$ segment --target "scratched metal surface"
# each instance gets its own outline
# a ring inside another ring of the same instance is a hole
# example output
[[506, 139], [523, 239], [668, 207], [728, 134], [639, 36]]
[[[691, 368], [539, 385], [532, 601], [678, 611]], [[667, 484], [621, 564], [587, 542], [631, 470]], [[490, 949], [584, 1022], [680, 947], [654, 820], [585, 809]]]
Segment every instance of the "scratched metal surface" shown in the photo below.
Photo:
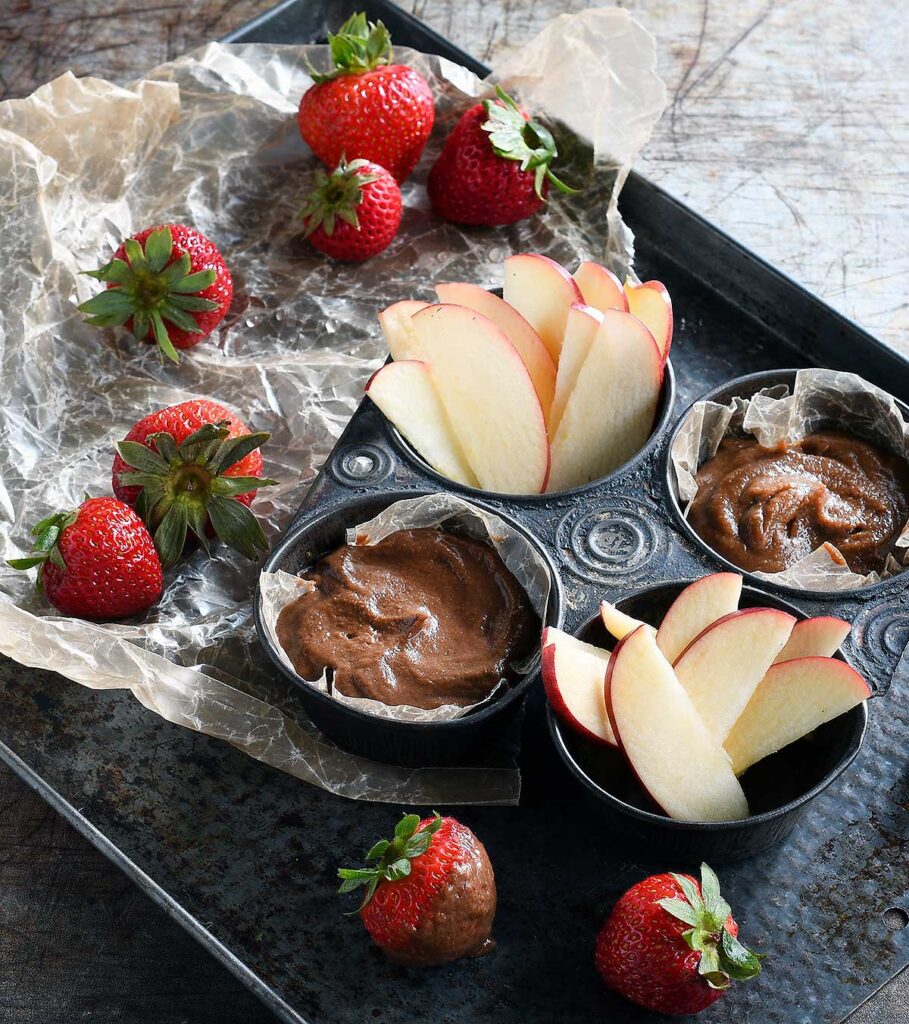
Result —
[[[388, 808], [349, 804], [264, 768], [213, 740], [174, 729], [116, 693], [90, 693], [57, 677], [0, 664], [4, 711], [0, 739], [27, 760], [16, 768], [39, 777], [106, 837], [111, 856], [127, 859], [146, 876], [138, 880], [159, 899], [169, 893], [174, 913], [229, 962], [286, 1019], [322, 1024], [408, 1019], [415, 1004], [430, 1024], [454, 1024], [492, 1015], [498, 1021], [551, 1020], [648, 1020], [601, 991], [587, 954], [602, 916], [621, 890], [640, 875], [641, 867], [615, 858], [612, 841], [595, 826], [586, 804], [556, 761], [542, 728], [538, 706], [529, 717], [525, 749], [525, 797], [520, 809], [460, 813], [484, 837], [496, 865], [501, 898], [495, 958], [416, 976], [391, 967], [368, 945], [354, 923], [340, 919], [332, 885], [337, 859], [366, 849], [394, 815]], [[837, 1020], [909, 960], [909, 930], [890, 933], [884, 914], [892, 905], [908, 908], [905, 842], [909, 796], [903, 750], [907, 724], [906, 682], [902, 679], [874, 712], [866, 748], [849, 775], [819, 800], [788, 842], [757, 863], [722, 871], [745, 935], [774, 958], [764, 979], [729, 996], [711, 1011], [713, 1021], [816, 1023]], [[766, 326], [689, 277], [641, 231], [643, 267], [684, 297], [675, 366], [680, 382], [679, 412], [693, 395], [742, 372], [810, 362]], [[848, 351], [830, 360], [849, 365]]]

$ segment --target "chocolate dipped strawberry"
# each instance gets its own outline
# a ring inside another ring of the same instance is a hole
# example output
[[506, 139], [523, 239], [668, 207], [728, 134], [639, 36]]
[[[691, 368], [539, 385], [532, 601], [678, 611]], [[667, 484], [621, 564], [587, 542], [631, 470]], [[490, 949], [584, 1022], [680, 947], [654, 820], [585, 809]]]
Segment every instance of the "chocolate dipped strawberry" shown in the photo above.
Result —
[[374, 942], [394, 961], [410, 966], [430, 966], [487, 953], [494, 947], [491, 930], [496, 908], [496, 890], [492, 867], [484, 847], [471, 830], [454, 818], [436, 816], [421, 820], [417, 814], [405, 815], [395, 828], [394, 839], [379, 841], [365, 857], [373, 865], [359, 869], [339, 869], [341, 894], [365, 887], [365, 897], [357, 911]]

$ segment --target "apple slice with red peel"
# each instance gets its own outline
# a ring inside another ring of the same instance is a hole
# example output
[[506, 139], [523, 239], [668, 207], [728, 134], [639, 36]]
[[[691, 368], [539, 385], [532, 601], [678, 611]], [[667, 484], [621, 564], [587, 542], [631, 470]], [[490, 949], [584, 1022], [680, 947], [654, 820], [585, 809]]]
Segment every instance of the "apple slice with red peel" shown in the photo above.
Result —
[[550, 437], [554, 436], [568, 399], [576, 384], [580, 371], [602, 319], [602, 314], [592, 307], [575, 304], [570, 307], [563, 337], [562, 348], [559, 358], [554, 397], [548, 420], [548, 426]]
[[788, 640], [796, 620], [791, 614], [773, 608], [747, 608], [728, 614], [708, 626], [686, 647], [673, 666], [678, 680], [687, 692], [710, 733], [719, 744], [723, 743], [763, 677]]
[[695, 581], [680, 592], [668, 609], [658, 629], [657, 640], [661, 650], [670, 662], [674, 662], [691, 641], [715, 621], [737, 610], [742, 588], [742, 577], [735, 573], [714, 573]]
[[660, 281], [648, 281], [636, 286], [626, 281], [624, 289], [628, 302], [628, 311], [643, 322], [651, 332], [660, 351], [664, 364], [668, 357], [671, 345], [673, 329], [673, 315], [671, 299], [668, 291]]
[[572, 729], [594, 742], [615, 746], [616, 742], [606, 711], [603, 684], [610, 656], [609, 652], [580, 640], [556, 628], [549, 627], [543, 632], [542, 676], [545, 693], [556, 715]]
[[391, 355], [396, 360], [423, 360], [423, 354], [419, 351], [415, 342], [411, 323], [413, 315], [426, 307], [428, 303], [416, 300], [403, 300], [389, 306], [377, 315]]
[[627, 312], [629, 308], [627, 297], [620, 281], [610, 270], [596, 263], [584, 261], [579, 266], [573, 276], [584, 298], [584, 303], [602, 312], [608, 309], [619, 309]]
[[828, 657], [803, 657], [776, 664], [769, 669], [723, 745], [731, 757], [735, 772], [740, 775], [751, 765], [801, 738], [822, 724], [850, 710], [870, 696], [870, 690], [863, 677], [843, 661]]
[[619, 643], [608, 664], [605, 685], [605, 700], [610, 721], [619, 746], [644, 789], [671, 818], [690, 821], [729, 821], [749, 816], [747, 800], [720, 743], [708, 731], [692, 702], [657, 645], [655, 629], [643, 624]]
[[639, 320], [619, 310], [606, 310], [564, 409], [552, 443], [552, 465], [548, 491], [565, 490], [605, 476], [626, 462], [641, 449], [652, 431], [662, 380], [662, 363], [655, 343], [649, 331]]
[[520, 313], [539, 335], [555, 363], [558, 361], [569, 308], [575, 303], [583, 303], [583, 297], [572, 276], [558, 262], [539, 254], [512, 255], [504, 260], [505, 272], [503, 294], [504, 300]]
[[467, 283], [443, 283], [435, 286], [440, 302], [462, 305], [484, 315], [503, 331], [512, 343], [526, 366], [537, 393], [544, 415], [548, 416], [552, 405], [556, 384], [556, 366], [549, 352], [538, 334], [521, 314], [501, 298], [479, 286]]
[[796, 622], [788, 641], [775, 660], [778, 663], [806, 657], [832, 657], [838, 650], [849, 634], [851, 629], [850, 624], [840, 619], [830, 616], [820, 616]]
[[503, 332], [486, 317], [461, 305], [441, 304], [426, 307], [411, 318], [416, 344], [429, 365], [434, 383], [454, 435], [482, 489], [510, 493], [539, 493], [545, 486], [549, 470], [550, 450], [542, 408], [527, 369], [516, 349]]
[[444, 409], [435, 389], [429, 368], [425, 363], [409, 360], [388, 362], [375, 373], [366, 385], [366, 393], [422, 457], [440, 473], [461, 484], [476, 487], [478, 482], [467, 462], [454, 436]]
[[615, 639], [621, 640], [644, 623], [622, 612], [614, 605], [604, 600], [600, 607], [601, 618], [606, 629]]

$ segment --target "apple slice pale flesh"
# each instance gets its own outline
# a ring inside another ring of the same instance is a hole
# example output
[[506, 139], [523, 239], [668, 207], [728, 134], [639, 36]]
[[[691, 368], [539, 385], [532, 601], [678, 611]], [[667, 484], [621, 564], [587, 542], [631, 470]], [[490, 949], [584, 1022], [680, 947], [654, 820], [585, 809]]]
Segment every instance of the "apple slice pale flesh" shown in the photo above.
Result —
[[680, 592], [668, 609], [658, 629], [657, 639], [659, 647], [672, 664], [692, 640], [715, 621], [737, 610], [742, 588], [742, 577], [735, 573], [714, 573], [695, 581]]
[[849, 623], [832, 616], [820, 616], [797, 622], [787, 643], [775, 660], [776, 663], [807, 657], [832, 657], [838, 650], [849, 634], [851, 628]]
[[544, 631], [541, 671], [545, 693], [556, 715], [572, 729], [594, 742], [615, 746], [616, 742], [606, 711], [604, 696], [604, 680], [610, 656], [609, 652], [580, 640], [556, 628], [549, 627]]
[[539, 335], [555, 363], [558, 362], [568, 311], [573, 303], [583, 303], [583, 296], [569, 272], [554, 260], [539, 254], [521, 254], [508, 257], [504, 262], [505, 271], [503, 293], [504, 300], [520, 313]]
[[741, 774], [750, 766], [801, 738], [822, 724], [848, 711], [870, 696], [870, 689], [862, 676], [844, 662], [831, 657], [803, 657], [777, 664], [769, 669], [724, 744], [731, 758], [735, 772]]
[[608, 309], [619, 309], [627, 312], [629, 307], [626, 294], [619, 279], [608, 269], [596, 263], [585, 261], [580, 264], [573, 277], [583, 296], [584, 303], [602, 312]]
[[609, 634], [619, 641], [643, 624], [640, 620], [634, 618], [621, 611], [614, 605], [605, 600], [601, 602], [600, 611], [602, 621]]
[[652, 431], [662, 380], [662, 365], [657, 347], [650, 333], [639, 320], [622, 311], [607, 310], [591, 344], [552, 440], [552, 465], [548, 491], [566, 490], [605, 476], [626, 462], [641, 449]]
[[481, 313], [502, 330], [512, 343], [525, 364], [532, 380], [545, 416], [549, 416], [556, 385], [556, 365], [539, 335], [521, 315], [503, 299], [479, 286], [467, 283], [445, 283], [435, 286], [440, 302], [462, 305]]
[[415, 341], [411, 322], [414, 314], [427, 307], [428, 303], [416, 300], [402, 300], [381, 311], [378, 317], [389, 351], [395, 360], [420, 360], [424, 358]]
[[441, 474], [461, 484], [476, 487], [479, 483], [469, 466], [451, 429], [446, 413], [438, 396], [427, 364], [418, 361], [402, 360], [387, 363], [374, 374], [366, 386], [366, 393], [420, 455]]
[[558, 365], [554, 396], [548, 419], [548, 426], [550, 437], [554, 436], [568, 399], [576, 384], [580, 371], [602, 319], [602, 314], [592, 307], [575, 304], [570, 307], [566, 323]]
[[526, 366], [505, 334], [485, 316], [458, 304], [429, 305], [412, 318], [417, 345], [424, 354], [453, 433], [482, 489], [508, 493], [540, 493], [545, 486], [549, 470], [550, 451], [542, 409]]
[[628, 311], [643, 322], [651, 332], [660, 351], [664, 364], [668, 357], [671, 345], [673, 328], [673, 315], [671, 299], [665, 286], [658, 281], [648, 281], [636, 286], [626, 281], [624, 289], [628, 302]]
[[605, 685], [605, 698], [610, 721], [619, 746], [644, 789], [671, 818], [690, 821], [724, 821], [745, 818], [749, 814], [746, 798], [721, 745], [708, 731], [692, 702], [657, 645], [655, 632], [650, 626], [642, 625], [620, 642], [609, 661]]
[[722, 744], [749, 701], [762, 678], [786, 643], [796, 621], [794, 617], [780, 610], [768, 608], [749, 608], [733, 612], [714, 622], [689, 644], [674, 663], [675, 673], [717, 743]]

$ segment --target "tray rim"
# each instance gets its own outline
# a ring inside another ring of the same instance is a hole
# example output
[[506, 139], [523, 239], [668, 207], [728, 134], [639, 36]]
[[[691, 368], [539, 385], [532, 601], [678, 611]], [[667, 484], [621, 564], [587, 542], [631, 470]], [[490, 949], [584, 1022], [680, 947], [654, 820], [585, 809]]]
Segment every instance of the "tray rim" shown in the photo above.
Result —
[[[299, 1013], [148, 874], [4, 742], [0, 741], [0, 761], [113, 864], [172, 919], [179, 924], [209, 953], [224, 966], [273, 1013], [288, 1024], [314, 1024]], [[760, 270], [831, 320], [860, 336], [882, 361], [891, 363], [905, 372], [909, 367], [909, 360], [784, 272], [645, 176], [632, 169], [624, 187], [647, 190], [745, 259], [757, 265]], [[381, 6], [393, 8], [396, 15], [416, 28], [426, 37], [441, 44], [461, 62], [483, 78], [492, 70], [392, 0], [377, 0]], [[304, 0], [282, 0], [216, 41], [228, 44], [245, 44], [240, 37], [251, 30], [268, 24], [275, 16], [299, 6]], [[909, 967], [905, 966], [884, 981], [844, 1015], [837, 1018], [836, 1024], [841, 1024], [870, 1002]]]

